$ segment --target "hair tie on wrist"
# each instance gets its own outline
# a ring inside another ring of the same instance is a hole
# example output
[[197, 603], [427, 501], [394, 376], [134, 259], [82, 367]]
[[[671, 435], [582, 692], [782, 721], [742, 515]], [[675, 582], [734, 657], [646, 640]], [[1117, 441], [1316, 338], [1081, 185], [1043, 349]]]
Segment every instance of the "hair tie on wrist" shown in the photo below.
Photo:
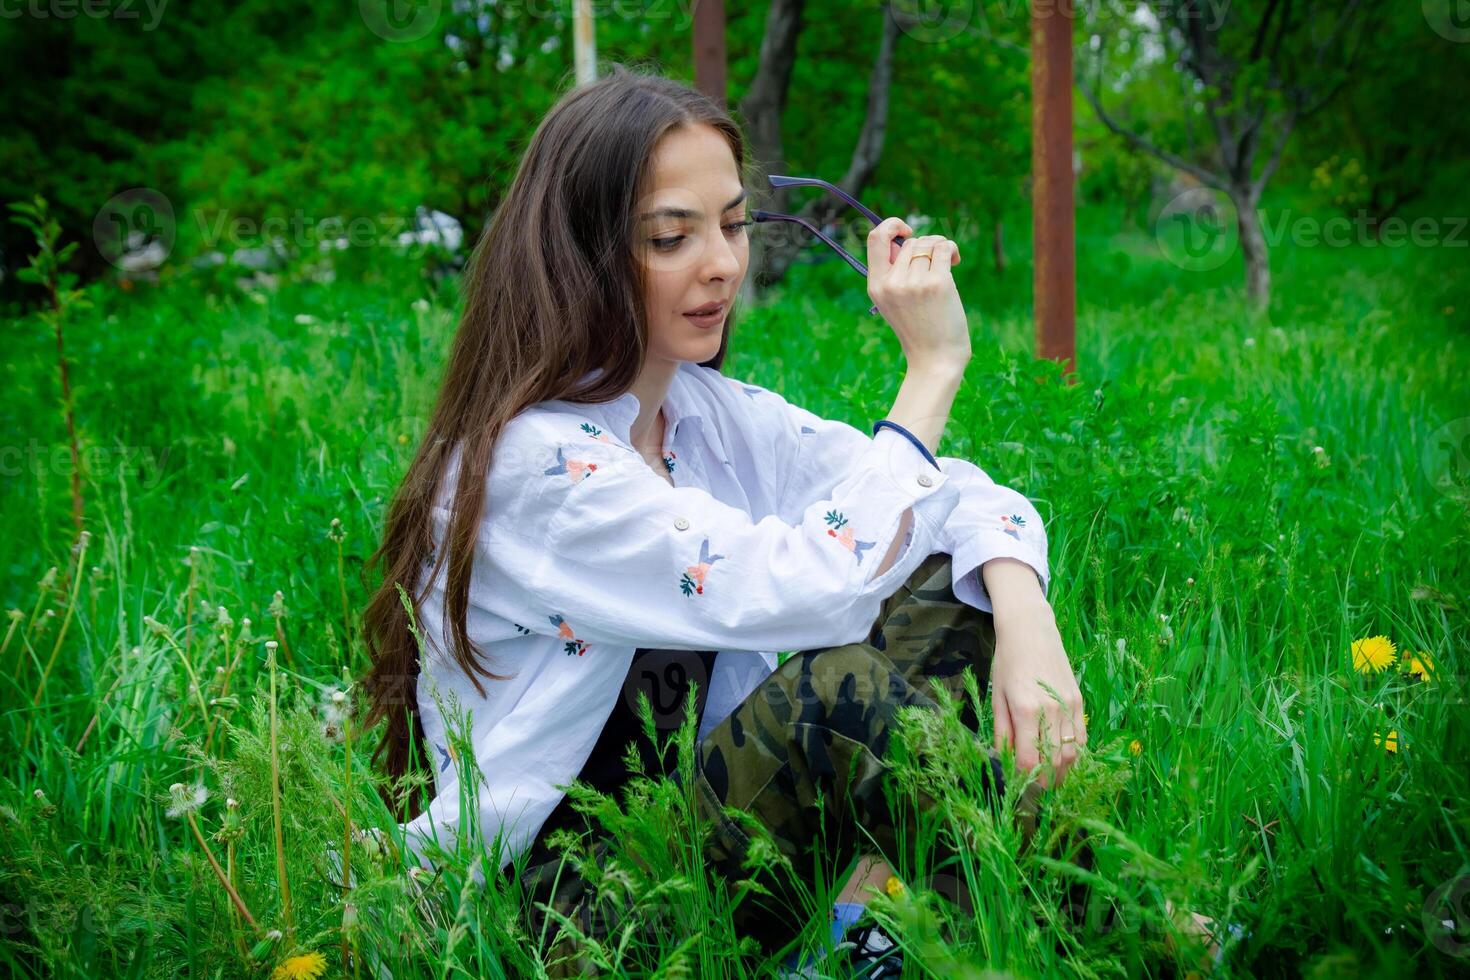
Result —
[[881, 428], [890, 428], [901, 434], [917, 447], [927, 460], [938, 469], [942, 469], [933, 455], [921, 441], [905, 428], [891, 420], [881, 419], [873, 424], [873, 435], [876, 436]]

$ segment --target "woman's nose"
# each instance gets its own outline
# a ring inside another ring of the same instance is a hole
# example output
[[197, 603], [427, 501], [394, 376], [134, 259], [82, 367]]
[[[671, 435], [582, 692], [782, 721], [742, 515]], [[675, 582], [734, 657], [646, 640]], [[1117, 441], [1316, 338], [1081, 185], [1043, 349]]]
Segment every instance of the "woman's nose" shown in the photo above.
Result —
[[731, 242], [722, 231], [705, 255], [705, 272], [707, 276], [720, 276], [731, 279], [740, 273], [740, 257], [736, 250], [737, 245]]

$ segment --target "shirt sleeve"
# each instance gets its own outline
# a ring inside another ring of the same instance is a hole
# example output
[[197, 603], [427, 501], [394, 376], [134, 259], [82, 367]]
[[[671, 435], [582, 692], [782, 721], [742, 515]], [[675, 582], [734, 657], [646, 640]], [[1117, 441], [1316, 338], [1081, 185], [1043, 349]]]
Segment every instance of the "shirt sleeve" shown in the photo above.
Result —
[[[956, 487], [900, 434], [888, 430], [864, 441], [839, 477], [788, 521], [775, 514], [756, 520], [699, 488], [672, 486], [655, 474], [637, 452], [587, 420], [565, 412], [513, 419], [493, 453], [489, 499], [474, 557], [470, 602], [531, 632], [557, 636], [568, 654], [582, 655], [599, 643], [667, 648], [757, 651], [818, 648], [866, 639], [883, 600], [927, 557], [958, 498]], [[885, 572], [876, 573], [910, 508], [915, 516], [908, 545]]]
[[[959, 489], [959, 500], [936, 537], [933, 550], [951, 554], [955, 597], [983, 611], [993, 612], [993, 606], [980, 573], [980, 566], [993, 558], [1010, 557], [1023, 561], [1035, 571], [1044, 596], [1049, 588], [1048, 542], [1040, 513], [1022, 493], [996, 483], [984, 470], [966, 459], [942, 456], [937, 458], [941, 469]], [[871, 438], [847, 422], [825, 419], [765, 389], [760, 396], [775, 406], [793, 430], [794, 449], [788, 452], [785, 483], [778, 497], [778, 512], [783, 513], [804, 508], [811, 499], [823, 497], [856, 461]]]

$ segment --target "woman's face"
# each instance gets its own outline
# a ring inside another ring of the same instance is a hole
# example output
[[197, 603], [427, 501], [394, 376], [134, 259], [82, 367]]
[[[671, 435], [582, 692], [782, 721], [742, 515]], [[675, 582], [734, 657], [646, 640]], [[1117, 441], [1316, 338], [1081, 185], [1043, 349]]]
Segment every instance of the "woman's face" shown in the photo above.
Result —
[[[652, 162], [653, 190], [638, 200], [635, 245], [646, 271], [650, 357], [699, 363], [710, 359], [718, 352], [729, 310], [745, 274], [749, 259], [746, 197], [729, 144], [713, 127], [700, 124], [671, 130], [657, 143]], [[684, 314], [712, 303], [725, 304], [714, 325], [702, 325]]]

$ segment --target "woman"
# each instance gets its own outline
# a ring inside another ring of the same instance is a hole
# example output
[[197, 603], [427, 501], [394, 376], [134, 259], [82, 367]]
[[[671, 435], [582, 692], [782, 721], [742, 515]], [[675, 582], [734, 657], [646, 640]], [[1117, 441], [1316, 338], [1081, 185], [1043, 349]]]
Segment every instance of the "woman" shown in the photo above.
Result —
[[[799, 801], [819, 791], [852, 802], [864, 830], [891, 844], [896, 832], [878, 787], [892, 714], [904, 704], [933, 705], [931, 679], [963, 697], [959, 674], [967, 666], [992, 687], [996, 744], [1014, 744], [1019, 766], [1036, 767], [1044, 750], [1060, 780], [1087, 740], [1080, 694], [1047, 602], [1046, 536], [1032, 504], [964, 460], [933, 457], [970, 353], [969, 330], [949, 267], [961, 260], [954, 242], [913, 232], [892, 216], [869, 235], [869, 294], [901, 342], [908, 370], [888, 419], [872, 436], [791, 405], [772, 391], [722, 376], [735, 302], [749, 259], [745, 152], [740, 132], [722, 108], [685, 85], [616, 68], [613, 74], [565, 94], [541, 123], [467, 270], [465, 308], [428, 432], [389, 511], [381, 549], [385, 580], [368, 609], [370, 723], [389, 721], [378, 754], [394, 777], [408, 771], [411, 748], [436, 776], [436, 796], [404, 829], [416, 849], [435, 839], [447, 846], [467, 816], [501, 849], [502, 871], [526, 854], [526, 886], [574, 916], [587, 902], [568, 871], [551, 891], [549, 832], [581, 825], [559, 787], [581, 777], [608, 792], [626, 777], [620, 750], [637, 735], [636, 694], [652, 677], [657, 704], [679, 706], [691, 685], [699, 698], [698, 797], [716, 831], [708, 861], [735, 875], [745, 837], [719, 811], [731, 805], [761, 818], [791, 856], [811, 848], [819, 829]], [[742, 924], [771, 949], [787, 943], [798, 927], [778, 907], [746, 903]], [[837, 868], [859, 852], [855, 823], [825, 828], [824, 847]], [[457, 759], [445, 730], [454, 705], [466, 713], [474, 759]], [[461, 813], [460, 771], [472, 764], [480, 775], [472, 814]], [[396, 584], [411, 594], [426, 646], [422, 663]], [[856, 782], [847, 778], [853, 754], [870, 763]], [[663, 707], [659, 727], [676, 728], [683, 715]], [[778, 669], [775, 650], [800, 650]], [[848, 890], [887, 875], [880, 866]]]

